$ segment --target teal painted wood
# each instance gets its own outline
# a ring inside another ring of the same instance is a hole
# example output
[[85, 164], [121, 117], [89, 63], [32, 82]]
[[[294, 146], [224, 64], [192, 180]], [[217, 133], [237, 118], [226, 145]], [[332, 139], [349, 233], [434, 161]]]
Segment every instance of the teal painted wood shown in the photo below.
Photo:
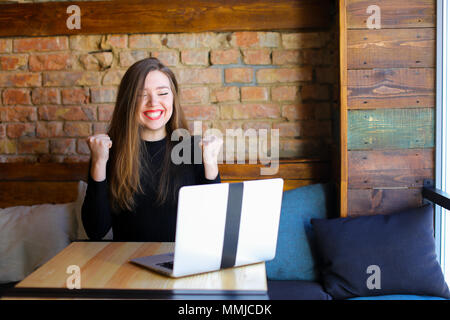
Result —
[[362, 110], [348, 110], [348, 150], [367, 149], [416, 148], [427, 148], [434, 147], [435, 133], [434, 109], [430, 108], [419, 108], [415, 109], [384, 109]]

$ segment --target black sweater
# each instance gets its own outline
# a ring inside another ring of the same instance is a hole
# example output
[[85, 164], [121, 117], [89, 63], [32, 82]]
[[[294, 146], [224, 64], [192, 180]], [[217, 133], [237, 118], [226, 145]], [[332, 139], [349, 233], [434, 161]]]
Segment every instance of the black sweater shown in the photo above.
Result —
[[[135, 206], [133, 211], [127, 211], [113, 212], [109, 201], [108, 178], [98, 183], [89, 175], [88, 185], [82, 209], [82, 220], [86, 233], [91, 240], [101, 240], [112, 226], [114, 241], [170, 242], [175, 241], [176, 220], [177, 212], [177, 198], [171, 200], [160, 206], [155, 205], [156, 190], [160, 177], [160, 170], [166, 149], [166, 138], [158, 141], [145, 142], [147, 152], [146, 159], [148, 170], [141, 175], [141, 183], [144, 193], [135, 195]], [[205, 178], [203, 164], [194, 164], [194, 148], [198, 147], [191, 137], [191, 164], [185, 164], [177, 165], [177, 177], [179, 181], [178, 191], [181, 186], [214, 183], [220, 183], [220, 175], [218, 174], [215, 180], [209, 180]]]

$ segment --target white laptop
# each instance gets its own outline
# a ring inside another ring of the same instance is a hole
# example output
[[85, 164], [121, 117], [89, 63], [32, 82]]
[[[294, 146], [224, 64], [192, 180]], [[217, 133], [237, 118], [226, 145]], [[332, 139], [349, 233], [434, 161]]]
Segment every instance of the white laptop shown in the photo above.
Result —
[[179, 277], [272, 260], [275, 256], [283, 190], [283, 178], [245, 181], [240, 183], [222, 183], [181, 187], [179, 193], [175, 246], [174, 253], [161, 254], [137, 258], [130, 261], [160, 273], [174, 277]]

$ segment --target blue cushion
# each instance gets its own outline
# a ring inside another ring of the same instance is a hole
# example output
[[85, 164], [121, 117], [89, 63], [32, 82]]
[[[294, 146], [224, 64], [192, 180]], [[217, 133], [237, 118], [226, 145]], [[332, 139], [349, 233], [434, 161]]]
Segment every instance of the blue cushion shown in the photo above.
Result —
[[293, 280], [287, 280], [277, 281], [267, 281], [269, 299], [274, 300], [332, 300], [332, 297], [327, 293], [324, 290], [320, 283], [311, 281]]
[[450, 298], [450, 293], [446, 283], [440, 266], [436, 258], [433, 225], [433, 210], [431, 204], [418, 208], [406, 210], [395, 214], [387, 215], [364, 216], [353, 218], [323, 219], [313, 219], [312, 224], [316, 235], [318, 247], [323, 264], [322, 268], [324, 289], [336, 299], [344, 299], [358, 296], [362, 297], [398, 294], [407, 294]]
[[266, 263], [266, 269], [268, 280], [308, 280], [313, 281], [317, 280], [317, 274], [314, 256], [315, 252], [314, 245], [312, 242], [312, 228], [310, 222], [310, 218], [326, 218], [335, 202], [333, 197], [334, 195], [334, 189], [332, 183], [326, 184], [316, 184], [285, 191], [283, 194], [276, 254], [274, 259]]
[[428, 296], [408, 295], [384, 295], [380, 296], [362, 297], [351, 298], [347, 300], [447, 300], [447, 299], [440, 297]]

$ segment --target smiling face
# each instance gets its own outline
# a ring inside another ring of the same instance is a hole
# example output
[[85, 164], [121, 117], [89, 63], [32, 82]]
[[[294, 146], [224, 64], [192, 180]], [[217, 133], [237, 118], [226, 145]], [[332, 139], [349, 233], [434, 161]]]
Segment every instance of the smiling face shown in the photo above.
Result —
[[145, 79], [143, 90], [139, 94], [140, 98], [139, 107], [139, 123], [143, 126], [142, 137], [143, 139], [149, 141], [154, 141], [162, 139], [166, 136], [166, 125], [172, 115], [174, 98], [170, 81], [167, 75], [160, 71], [155, 70], [148, 73]]

